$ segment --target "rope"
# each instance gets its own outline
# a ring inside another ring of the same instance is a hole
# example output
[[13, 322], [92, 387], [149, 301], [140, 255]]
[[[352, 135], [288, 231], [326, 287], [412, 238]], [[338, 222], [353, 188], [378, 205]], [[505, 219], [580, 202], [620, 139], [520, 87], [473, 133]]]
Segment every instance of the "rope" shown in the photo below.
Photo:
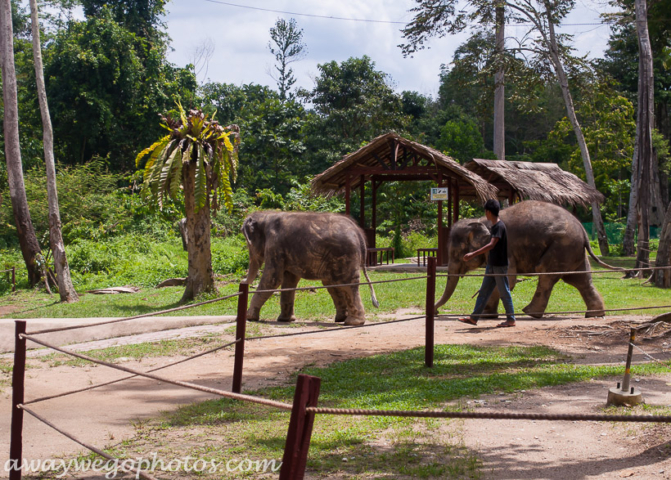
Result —
[[285, 410], [291, 410], [293, 406], [283, 403], [252, 396], [215, 389], [191, 383], [167, 379], [167, 378], [147, 373], [140, 372], [136, 370], [99, 360], [88, 356], [65, 350], [58, 347], [26, 334], [19, 336], [24, 339], [29, 340], [62, 353], [111, 368], [147, 378], [170, 384], [238, 400], [250, 402], [273, 407]]
[[[74, 394], [92, 390], [117, 383], [137, 377], [137, 375], [132, 375], [108, 382], [101, 383], [84, 388], [50, 396], [38, 398], [24, 403], [24, 405], [29, 405]], [[200, 353], [184, 359], [159, 367], [147, 371], [147, 373], [151, 373], [171, 367], [217, 351], [232, 345], [239, 343], [241, 339]]]
[[[79, 444], [85, 448], [109, 460], [117, 461], [117, 463], [120, 459], [111, 456], [103, 451], [84, 442], [73, 435], [61, 429], [53, 424], [30, 409], [26, 408], [23, 404], [18, 407], [20, 408], [38, 420], [55, 430], [62, 435]], [[142, 477], [147, 480], [157, 480], [156, 477], [137, 469], [124, 465], [124, 462], [119, 462], [120, 467], [122, 470], [136, 474], [136, 478]]]
[[425, 315], [404, 319], [369, 324], [357, 326], [348, 326], [332, 328], [328, 328], [324, 330], [311, 331], [305, 332], [300, 332], [288, 334], [282, 334], [265, 336], [251, 337], [246, 338], [247, 341], [256, 340], [275, 338], [287, 337], [323, 333], [334, 331], [343, 331], [353, 329], [363, 328], [404, 322], [425, 318]]
[[71, 330], [117, 323], [148, 317], [155, 316], [196, 307], [221, 301], [242, 295], [239, 292], [234, 294], [206, 301], [156, 312], [150, 313], [119, 319], [91, 324], [70, 326], [66, 327], [40, 330], [33, 332], [28, 332], [29, 335], [33, 335], [58, 332], [67, 331]]
[[0, 273], [6, 273], [11, 272], [14, 270], [12, 269], [8, 269], [6, 270], [0, 270]]
[[406, 278], [385, 280], [370, 282], [363, 282], [347, 284], [342, 284], [321, 286], [317, 286], [294, 288], [266, 289], [262, 290], [254, 289], [250, 289], [250, 293], [288, 292], [292, 291], [315, 290], [320, 289], [335, 288], [357, 286], [370, 285], [388, 283], [407, 281], [427, 278], [427, 276], [419, 276], [417, 277], [410, 277]]
[[500, 419], [523, 420], [549, 420], [572, 421], [589, 421], [632, 422], [671, 423], [671, 416], [619, 415], [587, 414], [543, 414], [488, 412], [460, 412], [426, 411], [381, 410], [363, 409], [342, 409], [318, 407], [307, 407], [306, 412], [321, 414], [358, 416], [384, 416], [430, 418], [452, 418], [475, 419]]
[[[671, 308], [671, 305], [662, 305], [660, 306], [638, 307], [634, 307], [614, 309], [593, 310], [575, 311], [553, 312], [539, 312], [535, 313], [519, 312], [515, 312], [512, 314], [521, 316], [520, 317], [536, 315], [561, 315], [590, 313], [594, 313], [622, 311], [628, 311], [645, 310], [658, 309]], [[448, 314], [436, 315], [436, 317], [443, 317], [454, 318], [470, 316], [471, 312], [466, 314]], [[488, 316], [487, 312], [477, 316]]]
[[[451, 277], [481, 277], [518, 276], [529, 277], [551, 275], [557, 276], [558, 275], [569, 275], [586, 273], [595, 274], [600, 274], [605, 273], [609, 274], [613, 272], [613, 270], [591, 270], [587, 271], [578, 271], [556, 272], [521, 273], [517, 272], [513, 273], [499, 274], [489, 273], [491, 274], [462, 274], [446, 275], [444, 274], [436, 275], [436, 277], [446, 278]], [[623, 273], [632, 272], [638, 272], [646, 270], [662, 270], [671, 269], [670, 265], [665, 267], [651, 267], [628, 269], [618, 269], [614, 271]]]
[[670, 367], [669, 366], [668, 364], [658, 360], [653, 357], [646, 352], [641, 348], [633, 343], [629, 342], [629, 344], [638, 350], [645, 356], [649, 359], [657, 363], [666, 367]]

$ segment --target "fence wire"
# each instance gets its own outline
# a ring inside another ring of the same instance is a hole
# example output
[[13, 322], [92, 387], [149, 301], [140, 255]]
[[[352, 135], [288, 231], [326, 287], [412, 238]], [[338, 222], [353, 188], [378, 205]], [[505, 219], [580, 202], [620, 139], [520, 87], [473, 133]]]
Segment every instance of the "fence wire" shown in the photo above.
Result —
[[162, 382], [224, 397], [242, 401], [246, 401], [285, 410], [291, 410], [292, 406], [284, 403], [265, 399], [248, 395], [240, 394], [202, 386], [188, 382], [177, 381], [149, 373], [139, 371], [122, 366], [103, 361], [81, 354], [63, 349], [57, 346], [45, 342], [30, 335], [19, 335], [24, 339], [29, 340], [56, 351], [97, 364], [143, 377]]
[[40, 330], [27, 333], [30, 335], [34, 335], [59, 332], [98, 326], [118, 323], [142, 318], [155, 316], [173, 312], [180, 311], [201, 306], [226, 300], [231, 298], [241, 296], [240, 291], [234, 294], [218, 298], [197, 303], [174, 308], [161, 311], [148, 313], [120, 319], [89, 324], [85, 324], [49, 329]]
[[[131, 375], [119, 379], [94, 385], [87, 387], [58, 394], [39, 398], [24, 403], [24, 405], [29, 405], [53, 399], [60, 398], [74, 394], [92, 390], [121, 382], [137, 377], [139, 375]], [[148, 370], [146, 373], [151, 373], [172, 367], [195, 359], [215, 352], [238, 343], [242, 340], [237, 338], [237, 340], [221, 346], [202, 352], [181, 360], [173, 362], [163, 366]]]
[[95, 447], [88, 444], [71, 434], [56, 426], [32, 410], [20, 404], [19, 408], [20, 408], [32, 416], [36, 419], [50, 427], [62, 435], [77, 443], [87, 449], [108, 460], [118, 461], [120, 469], [128, 473], [132, 473], [136, 475], [136, 478], [143, 478], [147, 480], [157, 480], [157, 478], [140, 470], [128, 466], [118, 458], [114, 457]]

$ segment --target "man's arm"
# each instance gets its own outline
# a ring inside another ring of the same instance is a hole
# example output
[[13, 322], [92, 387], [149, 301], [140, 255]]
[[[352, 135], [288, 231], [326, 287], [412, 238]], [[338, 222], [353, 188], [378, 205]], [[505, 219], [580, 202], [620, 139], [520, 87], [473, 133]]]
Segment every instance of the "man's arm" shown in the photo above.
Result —
[[483, 247], [473, 252], [465, 254], [462, 260], [468, 261], [476, 256], [486, 253], [493, 249], [500, 239], [497, 237], [492, 237], [489, 243]]

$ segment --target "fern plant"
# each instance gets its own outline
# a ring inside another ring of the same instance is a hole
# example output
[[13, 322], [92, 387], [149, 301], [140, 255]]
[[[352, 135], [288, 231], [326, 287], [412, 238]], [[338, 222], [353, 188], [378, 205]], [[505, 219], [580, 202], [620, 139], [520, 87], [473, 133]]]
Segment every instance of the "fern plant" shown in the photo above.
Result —
[[231, 183], [236, 181], [238, 164], [239, 129], [236, 124], [223, 128], [214, 118], [214, 114], [209, 119], [201, 110], [190, 110], [187, 116], [182, 106], [178, 103], [179, 118], [173, 118], [169, 115], [161, 115], [162, 127], [171, 132], [138, 154], [135, 165], [139, 168], [144, 158], [148, 156], [144, 169], [144, 193], [152, 196], [161, 208], [165, 199], [169, 196], [175, 199], [184, 183], [184, 176], [187, 172], [186, 166], [195, 165], [195, 184], [194, 199], [196, 212], [209, 203], [211, 208], [216, 211], [223, 201], [229, 211], [233, 208]]

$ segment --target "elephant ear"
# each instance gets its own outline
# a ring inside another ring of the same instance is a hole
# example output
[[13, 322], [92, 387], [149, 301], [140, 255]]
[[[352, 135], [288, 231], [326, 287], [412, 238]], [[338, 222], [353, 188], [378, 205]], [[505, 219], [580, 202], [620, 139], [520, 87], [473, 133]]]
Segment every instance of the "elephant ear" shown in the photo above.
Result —
[[474, 222], [473, 227], [468, 234], [467, 240], [470, 246], [474, 249], [478, 249], [485, 245], [490, 234], [489, 230], [482, 223], [478, 222]]

